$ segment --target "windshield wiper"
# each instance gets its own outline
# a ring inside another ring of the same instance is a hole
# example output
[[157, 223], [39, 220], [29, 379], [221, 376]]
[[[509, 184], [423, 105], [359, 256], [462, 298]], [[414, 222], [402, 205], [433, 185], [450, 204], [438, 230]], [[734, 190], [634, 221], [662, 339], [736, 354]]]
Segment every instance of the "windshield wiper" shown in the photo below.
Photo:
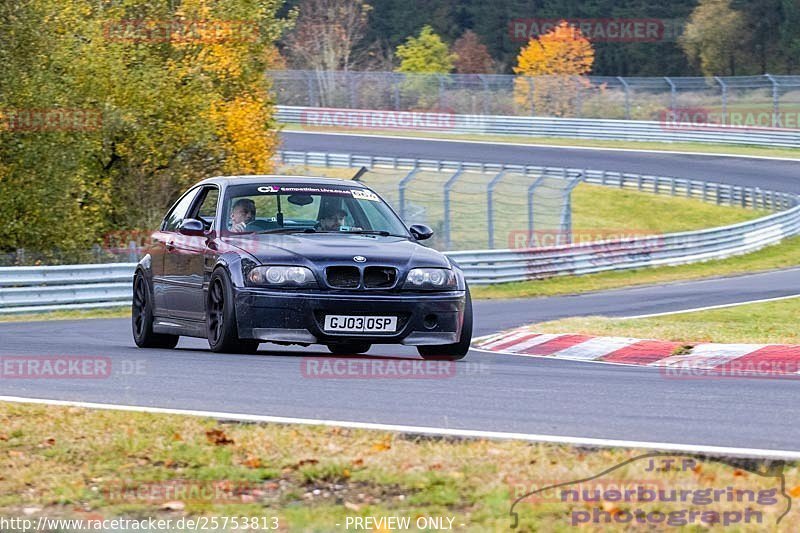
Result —
[[405, 237], [407, 238], [407, 236], [394, 234], [384, 230], [353, 230], [351, 231], [341, 232], [343, 233], [358, 234], [377, 235], [382, 236]]

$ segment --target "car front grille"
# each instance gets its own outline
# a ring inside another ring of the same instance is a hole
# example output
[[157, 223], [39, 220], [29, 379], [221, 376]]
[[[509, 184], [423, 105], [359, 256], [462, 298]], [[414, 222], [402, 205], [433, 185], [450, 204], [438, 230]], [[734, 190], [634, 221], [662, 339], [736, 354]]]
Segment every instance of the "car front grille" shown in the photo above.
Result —
[[328, 285], [333, 288], [346, 289], [355, 289], [359, 288], [372, 289], [390, 289], [394, 287], [397, 281], [398, 275], [396, 268], [388, 266], [368, 266], [363, 269], [363, 277], [359, 268], [354, 266], [330, 266], [325, 269], [325, 272]]
[[358, 268], [353, 266], [332, 266], [326, 268], [326, 275], [328, 284], [332, 287], [339, 288], [357, 288], [360, 284], [360, 272]]
[[373, 266], [365, 267], [364, 274], [364, 286], [367, 288], [390, 288], [394, 286], [397, 278], [397, 269], [391, 267]]

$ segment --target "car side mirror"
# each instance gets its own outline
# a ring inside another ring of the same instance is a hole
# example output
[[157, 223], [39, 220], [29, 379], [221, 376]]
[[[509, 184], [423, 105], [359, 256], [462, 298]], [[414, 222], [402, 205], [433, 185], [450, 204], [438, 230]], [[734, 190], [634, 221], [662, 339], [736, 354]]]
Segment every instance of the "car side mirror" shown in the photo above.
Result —
[[178, 232], [183, 235], [190, 236], [202, 236], [205, 231], [204, 225], [202, 221], [195, 219], [186, 219], [181, 222], [178, 228]]
[[415, 224], [410, 226], [409, 230], [414, 238], [417, 240], [425, 240], [430, 238], [434, 234], [433, 230], [429, 227], [425, 225], [421, 224]]

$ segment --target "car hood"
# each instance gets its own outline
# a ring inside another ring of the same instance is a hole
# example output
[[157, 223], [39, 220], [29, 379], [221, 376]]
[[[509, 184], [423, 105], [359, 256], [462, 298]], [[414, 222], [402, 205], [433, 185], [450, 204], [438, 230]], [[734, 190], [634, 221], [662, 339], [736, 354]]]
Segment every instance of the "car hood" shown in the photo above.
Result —
[[387, 237], [371, 235], [320, 234], [262, 235], [247, 235], [239, 237], [227, 237], [222, 240], [248, 253], [262, 264], [296, 264], [317, 267], [328, 264], [357, 264], [353, 258], [358, 255], [366, 258], [365, 265], [395, 266], [401, 270], [416, 267], [440, 267], [447, 268], [451, 266], [447, 258], [439, 252], [402, 237]]

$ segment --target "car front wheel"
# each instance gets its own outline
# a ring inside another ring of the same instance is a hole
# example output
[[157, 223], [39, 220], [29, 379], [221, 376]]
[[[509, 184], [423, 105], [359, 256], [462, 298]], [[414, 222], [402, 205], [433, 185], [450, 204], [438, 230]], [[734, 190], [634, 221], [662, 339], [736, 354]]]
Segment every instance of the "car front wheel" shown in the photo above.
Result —
[[238, 333], [232, 285], [227, 271], [223, 268], [218, 268], [212, 275], [209, 285], [207, 300], [207, 336], [209, 345], [212, 351], [227, 353], [254, 353], [257, 349], [260, 341], [249, 339], [239, 339]]
[[420, 356], [427, 360], [444, 360], [453, 361], [463, 359], [469, 351], [472, 337], [473, 321], [473, 316], [470, 293], [467, 287], [463, 324], [459, 341], [456, 343], [445, 345], [417, 346], [417, 350]]
[[146, 279], [141, 272], [137, 272], [134, 278], [132, 309], [132, 329], [134, 340], [137, 346], [143, 348], [165, 348], [170, 349], [175, 347], [180, 339], [178, 335], [158, 334], [153, 332], [153, 304], [149, 287]]

